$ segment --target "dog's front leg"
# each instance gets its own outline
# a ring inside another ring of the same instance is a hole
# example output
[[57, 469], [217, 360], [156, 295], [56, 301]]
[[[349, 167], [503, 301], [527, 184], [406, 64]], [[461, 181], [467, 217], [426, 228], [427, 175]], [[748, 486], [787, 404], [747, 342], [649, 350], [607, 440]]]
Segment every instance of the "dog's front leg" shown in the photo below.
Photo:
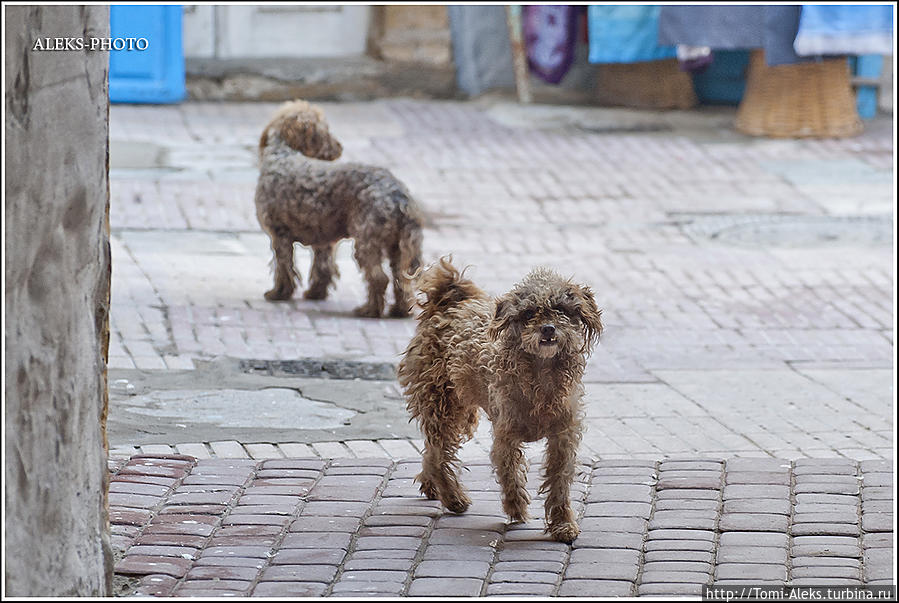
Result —
[[570, 502], [570, 487], [574, 478], [576, 457], [580, 438], [580, 429], [576, 425], [563, 432], [549, 436], [547, 440], [544, 465], [544, 481], [540, 488], [540, 493], [547, 492], [545, 504], [545, 516], [547, 523], [546, 531], [557, 541], [569, 543], [576, 539], [580, 532]]
[[522, 441], [499, 429], [495, 429], [493, 445], [491, 451], [491, 460], [496, 472], [502, 493], [502, 502], [504, 510], [513, 522], [520, 522], [527, 521], [528, 517], [527, 507], [530, 501], [526, 488], [527, 482], [526, 466], [522, 448]]

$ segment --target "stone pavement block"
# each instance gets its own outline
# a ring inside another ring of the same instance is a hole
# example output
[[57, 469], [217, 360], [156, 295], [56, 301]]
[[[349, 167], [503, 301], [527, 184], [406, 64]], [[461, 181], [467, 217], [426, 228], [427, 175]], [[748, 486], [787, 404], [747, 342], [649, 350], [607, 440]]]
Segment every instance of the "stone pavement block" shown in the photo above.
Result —
[[724, 487], [723, 494], [724, 500], [741, 499], [756, 499], [763, 498], [786, 499], [790, 497], [790, 490], [789, 486], [770, 484], [751, 484], [747, 485], [739, 484], [729, 484]]
[[861, 571], [858, 567], [840, 566], [807, 565], [809, 566], [794, 566], [791, 570], [791, 575], [794, 579], [811, 578], [846, 578], [850, 579], [861, 580]]
[[816, 566], [827, 567], [848, 567], [859, 568], [861, 564], [860, 560], [854, 558], [836, 557], [804, 556], [794, 556], [791, 560], [791, 564], [793, 568], [800, 567]]
[[679, 563], [683, 562], [687, 563], [691, 562], [704, 563], [710, 564], [714, 562], [714, 553], [710, 551], [686, 550], [657, 550], [653, 551], [646, 551], [644, 554], [644, 561], [646, 564], [651, 563], [666, 563], [670, 562]]
[[634, 590], [634, 586], [632, 582], [626, 581], [599, 579], [569, 579], [565, 578], [562, 583], [558, 593], [559, 597], [628, 597], [633, 595]]
[[236, 580], [251, 581], [255, 579], [258, 574], [258, 569], [253, 567], [194, 566], [186, 573], [186, 580], [225, 580], [223, 581]]
[[614, 563], [639, 564], [640, 556], [640, 552], [636, 550], [604, 549], [575, 549], [570, 556], [570, 563]]
[[500, 561], [494, 565], [493, 569], [497, 572], [551, 572], [560, 573], [563, 568], [562, 562], [550, 561]]
[[[727, 546], [721, 546], [717, 551], [717, 564], [734, 563], [743, 564], [754, 563], [775, 565], [773, 564], [783, 565], [786, 563], [788, 555], [786, 547], [768, 546], [749, 546], [729, 545]], [[792, 554], [796, 555], [796, 550], [794, 546]]]
[[867, 533], [862, 536], [862, 545], [864, 549], [873, 548], [879, 548], [892, 547], [895, 537], [893, 532], [885, 532], [881, 533]]
[[359, 550], [357, 549], [352, 552], [353, 559], [389, 559], [406, 560], [410, 561], [416, 558], [418, 551], [410, 549], [403, 550], [401, 549], [375, 549]]
[[363, 571], [400, 571], [408, 573], [412, 571], [414, 563], [412, 559], [380, 558], [362, 558], [354, 556], [344, 564], [344, 571], [356, 570]]
[[187, 592], [191, 592], [190, 596], [201, 596], [210, 591], [214, 593], [221, 591], [244, 592], [248, 591], [251, 585], [251, 581], [247, 580], [221, 579], [195, 579], [187, 578], [176, 590], [176, 596], [182, 596]]
[[791, 515], [791, 502], [787, 499], [766, 499], [737, 499], [725, 500], [723, 503], [723, 509], [724, 513], [756, 513], [777, 514], [787, 516]]
[[822, 535], [857, 536], [861, 533], [857, 524], [846, 523], [794, 523], [790, 529], [790, 533], [795, 536]]
[[567, 560], [569, 553], [567, 547], [563, 550], [550, 550], [531, 548], [515, 548], [504, 545], [498, 554], [497, 558], [500, 563], [511, 562], [528, 562], [532, 561], [541, 562], [563, 563]]
[[378, 537], [371, 536], [367, 537], [361, 537], [356, 540], [355, 545], [355, 550], [360, 550], [375, 549], [382, 550], [386, 549], [415, 550], [419, 548], [421, 542], [418, 538], [397, 536], [395, 537]]
[[710, 530], [699, 530], [659, 529], [655, 529], [648, 532], [646, 536], [646, 540], [707, 540], [711, 541], [715, 539], [715, 533]]
[[663, 551], [700, 551], [711, 552], [715, 550], [715, 543], [707, 540], [648, 540], [644, 546], [644, 552]]
[[202, 557], [231, 557], [240, 558], [238, 557], [264, 559], [270, 556], [271, 546], [217, 546], [207, 548], [202, 551]]
[[504, 582], [515, 583], [533, 582], [551, 584], [555, 584], [558, 577], [558, 573], [550, 571], [494, 571], [491, 575], [490, 579], [491, 583], [500, 583]]
[[342, 532], [291, 532], [284, 537], [281, 543], [281, 548], [286, 549], [348, 549], [352, 536], [351, 534]]
[[175, 557], [189, 559], [193, 559], [196, 555], [198, 548], [186, 546], [146, 545], [136, 544], [129, 549], [129, 555], [134, 555], [150, 557]]
[[166, 597], [170, 596], [178, 582], [178, 578], [172, 576], [161, 574], [150, 574], [141, 577], [140, 582], [134, 591], [133, 595], [140, 596]]
[[[428, 543], [422, 558], [424, 560], [446, 560], [463, 561], [467, 560], [492, 562], [495, 554], [495, 549], [488, 546], [458, 545], [437, 545]], [[508, 544], [505, 549], [511, 548]], [[358, 554], [358, 546], [355, 553]]]
[[[741, 471], [727, 470], [725, 481], [727, 485], [762, 485], [767, 484], [789, 486], [791, 477], [789, 470], [765, 471]], [[732, 466], [732, 461], [728, 461], [728, 470]]]
[[715, 569], [716, 577], [716, 581], [720, 582], [734, 579], [755, 580], [777, 580], [786, 581], [787, 575], [787, 571], [785, 566], [781, 564], [749, 563], [719, 563]]
[[717, 499], [704, 500], [706, 499], [669, 499], [665, 500], [656, 500], [653, 508], [657, 511], [676, 510], [718, 511], [720, 504]]
[[783, 515], [774, 514], [752, 513], [725, 513], [720, 519], [718, 525], [718, 529], [723, 532], [729, 532], [734, 531], [743, 532], [747, 531], [770, 532], [786, 532], [789, 524], [789, 518]]
[[288, 581], [266, 582], [260, 581], [253, 590], [252, 596], [257, 597], [323, 597], [329, 585], [323, 583], [300, 581]]
[[339, 582], [344, 584], [357, 583], [357, 584], [378, 582], [401, 583], [405, 581], [410, 572], [403, 570], [379, 570], [345, 570], [339, 578]]
[[841, 483], [797, 482], [793, 490], [795, 494], [816, 493], [824, 493], [848, 495], [858, 495], [860, 490], [858, 483], [845, 484]]
[[645, 519], [634, 517], [584, 517], [578, 522], [582, 532], [592, 531], [605, 532], [623, 532], [643, 534], [646, 530], [647, 522]]
[[668, 511], [658, 511], [654, 513], [652, 518], [649, 523], [649, 530], [668, 529], [707, 530], [711, 530], [715, 528], [716, 520], [715, 514], [704, 511], [680, 510], [672, 510]]
[[789, 538], [786, 533], [770, 532], [762, 532], [734, 531], [720, 534], [719, 539], [719, 546], [766, 546], [783, 548], [787, 548], [789, 544]]
[[115, 564], [115, 573], [125, 575], [162, 574], [179, 578], [185, 575], [191, 565], [191, 560], [178, 557], [163, 558], [154, 556], [127, 555]]
[[500, 582], [489, 584], [486, 591], [486, 596], [491, 597], [497, 597], [501, 596], [512, 597], [549, 597], [555, 592], [555, 584], [551, 584], [536, 582]]
[[616, 562], [604, 562], [581, 561], [569, 563], [564, 576], [564, 580], [575, 579], [600, 580], [620, 580], [633, 582], [636, 578], [638, 573], [639, 567], [636, 563]]
[[695, 572], [711, 574], [712, 566], [711, 562], [671, 561], [646, 561], [643, 566], [643, 570], [644, 574], [648, 572]]
[[444, 577], [475, 578], [484, 579], [487, 575], [490, 569], [490, 563], [482, 561], [425, 560], [418, 564], [414, 573], [414, 577]]
[[337, 572], [337, 566], [331, 565], [300, 564], [302, 565], [273, 565], [265, 569], [260, 577], [260, 581], [301, 581], [331, 583]]
[[574, 549], [631, 549], [638, 550], [642, 547], [643, 537], [643, 533], [629, 532], [613, 532], [591, 531], [582, 531], [572, 545]]
[[271, 560], [272, 565], [302, 565], [306, 564], [317, 565], [338, 565], [342, 562], [346, 555], [346, 551], [339, 548], [315, 548], [287, 549], [279, 548], [274, 555]]
[[667, 584], [677, 583], [698, 584], [704, 584], [708, 582], [710, 578], [710, 573], [705, 571], [670, 571], [648, 570], [642, 573], [640, 579], [642, 584], [662, 583]]
[[690, 596], [697, 597], [702, 594], [703, 584], [685, 582], [687, 583], [641, 583], [638, 589], [639, 596]]
[[428, 596], [444, 596], [475, 597], [480, 595], [484, 580], [467, 578], [414, 578], [409, 587], [408, 595], [413, 597]]
[[894, 529], [893, 513], [873, 513], [869, 512], [862, 514], [861, 525], [862, 529], [866, 532], [892, 532]]

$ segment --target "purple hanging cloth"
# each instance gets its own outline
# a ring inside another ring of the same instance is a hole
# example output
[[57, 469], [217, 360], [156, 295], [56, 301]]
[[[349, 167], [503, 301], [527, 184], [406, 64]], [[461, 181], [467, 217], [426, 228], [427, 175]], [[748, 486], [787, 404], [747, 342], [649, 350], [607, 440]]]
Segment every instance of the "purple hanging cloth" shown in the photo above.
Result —
[[558, 84], [564, 77], [574, 61], [576, 38], [576, 7], [565, 5], [523, 5], [522, 10], [522, 32], [527, 54], [528, 64], [531, 71], [549, 84]]

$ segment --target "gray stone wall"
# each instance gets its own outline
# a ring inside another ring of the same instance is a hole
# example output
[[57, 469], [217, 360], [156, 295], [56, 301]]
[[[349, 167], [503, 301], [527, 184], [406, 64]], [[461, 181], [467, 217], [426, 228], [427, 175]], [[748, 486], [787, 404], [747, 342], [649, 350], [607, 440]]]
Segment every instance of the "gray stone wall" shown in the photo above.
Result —
[[6, 113], [5, 266], [5, 507], [5, 587], [8, 596], [103, 596], [110, 594], [111, 558], [108, 535], [106, 444], [105, 440], [107, 315], [109, 294], [108, 182], [107, 178], [108, 52], [31, 50], [37, 37], [108, 37], [108, 6], [5, 6]]

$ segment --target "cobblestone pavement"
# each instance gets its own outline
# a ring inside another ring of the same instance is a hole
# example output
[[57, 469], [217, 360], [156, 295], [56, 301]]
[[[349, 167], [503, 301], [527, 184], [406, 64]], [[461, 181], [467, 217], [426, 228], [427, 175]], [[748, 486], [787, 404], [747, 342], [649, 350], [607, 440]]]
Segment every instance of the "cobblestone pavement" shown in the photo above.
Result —
[[[535, 265], [547, 265], [594, 287], [607, 328], [585, 374], [587, 422], [575, 499], [583, 532], [571, 547], [546, 540], [539, 520], [507, 526], [486, 460], [491, 442], [486, 420], [461, 452], [475, 505], [459, 517], [420, 497], [411, 480], [418, 469], [421, 442], [390, 373], [414, 330], [414, 320], [353, 318], [364, 288], [347, 242], [337, 249], [341, 278], [328, 301], [268, 303], [261, 296], [271, 285], [269, 244], [254, 215], [255, 143], [275, 105], [190, 103], [170, 107], [112, 106], [110, 121], [112, 276], [109, 433], [112, 477], [110, 502], [120, 593], [209, 595], [697, 595], [701, 584], [713, 582], [875, 584], [893, 581], [895, 210], [892, 119], [880, 116], [858, 137], [845, 140], [771, 140], [746, 138], [733, 132], [733, 108], [661, 113], [580, 107], [521, 106], [493, 99], [464, 103], [397, 99], [365, 103], [322, 104], [348, 160], [387, 166], [406, 183], [429, 215], [424, 240], [426, 262], [450, 252], [489, 293], [500, 294]], [[322, 368], [322, 374], [287, 375], [271, 368], [283, 362]], [[534, 493], [542, 454], [536, 444], [528, 448]], [[305, 273], [311, 254], [298, 247], [298, 267]], [[357, 368], [324, 375], [327, 362]]]
[[[136, 456], [116, 463], [109, 492], [114, 546], [127, 551], [114, 567], [126, 593], [159, 596], [464, 596], [497, 595], [574, 596], [701, 595], [702, 584], [803, 585], [889, 585], [893, 578], [893, 462], [837, 459], [746, 459], [670, 458], [660, 461], [620, 460], [583, 461], [572, 494], [582, 533], [571, 546], [551, 541], [542, 531], [542, 519], [508, 525], [488, 464], [468, 463], [463, 476], [474, 501], [468, 513], [456, 516], [419, 496], [412, 478], [420, 468], [418, 459], [394, 461], [349, 459], [199, 460], [184, 456]], [[543, 516], [539, 498], [531, 503], [531, 516]], [[535, 466], [529, 474], [532, 492], [538, 478]]]
[[[586, 454], [656, 457], [667, 455], [893, 458], [894, 298], [892, 119], [884, 116], [868, 122], [862, 136], [844, 140], [773, 140], [745, 138], [732, 131], [733, 108], [659, 113], [609, 109], [518, 105], [504, 102], [443, 102], [400, 100], [323, 105], [334, 132], [345, 143], [344, 159], [386, 165], [405, 181], [429, 213], [424, 252], [428, 262], [449, 252], [489, 292], [499, 295], [533, 266], [546, 264], [595, 287], [607, 329], [588, 366]], [[256, 221], [253, 204], [256, 139], [276, 105], [188, 103], [172, 107], [118, 106], [111, 107], [111, 216], [113, 259], [111, 369], [112, 425], [132, 397], [126, 387], [142, 374], [195, 369], [197, 363], [223, 357], [249, 360], [346, 359], [361, 363], [396, 363], [414, 328], [414, 320], [358, 320], [349, 313], [364, 294], [348, 241], [339, 246], [340, 280], [329, 301], [268, 303], [261, 296], [271, 285], [269, 244]], [[192, 439], [190, 425], [202, 419], [200, 410], [171, 421], [186, 427], [176, 434], [128, 429], [135, 437], [112, 437], [116, 453], [179, 452], [215, 456], [223, 446], [238, 456], [311, 454], [344, 455], [405, 456], [414, 435], [395, 427], [406, 422], [402, 401], [394, 387], [381, 401], [397, 418], [382, 434], [359, 436], [353, 425], [326, 438], [307, 439], [300, 423], [293, 438], [257, 437], [235, 452], [232, 437]], [[469, 457], [482, 455], [490, 444], [486, 424], [470, 445]], [[310, 252], [297, 246], [298, 266], [305, 272]]]

